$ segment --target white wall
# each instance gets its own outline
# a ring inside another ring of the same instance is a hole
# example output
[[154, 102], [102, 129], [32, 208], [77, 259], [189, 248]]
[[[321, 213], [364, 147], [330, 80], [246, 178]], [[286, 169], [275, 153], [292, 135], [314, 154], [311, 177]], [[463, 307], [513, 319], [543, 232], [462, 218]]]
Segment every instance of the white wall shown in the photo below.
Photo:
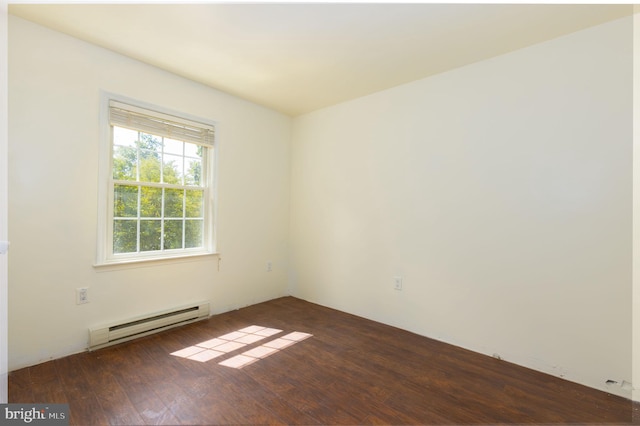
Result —
[[633, 346], [632, 350], [633, 388], [633, 396], [634, 401], [640, 401], [640, 13], [640, 6], [636, 5], [634, 9], [636, 13], [633, 17], [634, 21], [634, 66], [633, 107], [634, 115], [633, 120], [634, 124], [633, 145], [633, 167], [634, 171], [633, 182], [633, 289], [632, 309], [633, 313], [632, 338]]
[[[296, 118], [292, 144], [291, 287], [295, 296], [468, 348], [600, 389], [630, 397], [622, 382], [631, 382], [632, 80], [632, 18], [626, 18]], [[404, 276], [404, 290], [393, 290], [393, 275]], [[606, 380], [618, 381], [619, 385], [605, 386]]]
[[[9, 20], [9, 215], [12, 241], [9, 274], [9, 370], [83, 350], [87, 345], [88, 327], [114, 320], [123, 319], [199, 300], [211, 300], [213, 312], [222, 312], [284, 295], [287, 289], [291, 119], [283, 115], [12, 16]], [[197, 260], [118, 268], [94, 269], [96, 250], [100, 94], [102, 90], [216, 121], [219, 146], [218, 199], [218, 246], [222, 262], [213, 256]], [[89, 286], [90, 304], [75, 305], [75, 288]], [[267, 260], [273, 261], [273, 272], [266, 273]]]
[[[7, 172], [8, 166], [7, 158], [8, 136], [7, 128], [8, 114], [7, 106], [8, 100], [7, 89], [7, 76], [8, 70], [7, 66], [8, 34], [7, 28], [8, 18], [6, 1], [0, 0], [0, 241], [8, 240], [8, 224], [7, 220], [8, 208]], [[7, 377], [8, 367], [8, 360], [7, 339], [8, 329], [7, 312], [8, 308], [7, 299], [7, 270], [8, 266], [7, 255], [0, 254], [0, 404], [8, 401]]]

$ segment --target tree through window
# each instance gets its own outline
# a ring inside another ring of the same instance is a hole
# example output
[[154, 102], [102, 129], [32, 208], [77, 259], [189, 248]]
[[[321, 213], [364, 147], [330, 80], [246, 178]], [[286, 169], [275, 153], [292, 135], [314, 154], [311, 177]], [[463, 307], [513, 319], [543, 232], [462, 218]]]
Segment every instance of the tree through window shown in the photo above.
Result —
[[124, 259], [142, 257], [167, 257], [195, 252], [211, 252], [212, 247], [211, 176], [213, 149], [213, 127], [111, 101], [110, 105], [111, 163], [109, 215], [107, 260]]

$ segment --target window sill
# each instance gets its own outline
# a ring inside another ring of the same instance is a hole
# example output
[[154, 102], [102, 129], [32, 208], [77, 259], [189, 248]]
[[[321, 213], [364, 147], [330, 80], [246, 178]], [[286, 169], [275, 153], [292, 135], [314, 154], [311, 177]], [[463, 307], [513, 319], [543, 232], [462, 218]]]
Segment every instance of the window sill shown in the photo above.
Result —
[[158, 257], [112, 260], [94, 264], [93, 267], [98, 272], [105, 272], [114, 270], [129, 269], [147, 267], [158, 265], [172, 264], [205, 260], [210, 257], [220, 256], [218, 252], [213, 252], [211, 253], [196, 253], [172, 256], [170, 257]]

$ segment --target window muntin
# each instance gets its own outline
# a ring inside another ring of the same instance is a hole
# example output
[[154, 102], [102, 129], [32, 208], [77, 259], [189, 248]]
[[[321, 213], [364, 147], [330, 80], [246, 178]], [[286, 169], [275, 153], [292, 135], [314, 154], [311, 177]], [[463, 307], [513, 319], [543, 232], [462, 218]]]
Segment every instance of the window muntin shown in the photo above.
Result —
[[124, 104], [110, 101], [110, 169], [105, 263], [151, 258], [161, 258], [213, 252], [212, 211], [212, 201], [213, 127], [205, 125], [132, 106], [130, 112]]

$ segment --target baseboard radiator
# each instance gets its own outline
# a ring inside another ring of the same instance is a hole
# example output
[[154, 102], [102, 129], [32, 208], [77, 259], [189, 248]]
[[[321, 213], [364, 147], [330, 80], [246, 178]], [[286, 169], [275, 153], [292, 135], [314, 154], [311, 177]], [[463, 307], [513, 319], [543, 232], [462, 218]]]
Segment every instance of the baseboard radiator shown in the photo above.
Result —
[[182, 325], [205, 319], [209, 317], [209, 302], [202, 302], [163, 311], [140, 317], [133, 318], [120, 322], [89, 329], [89, 350], [93, 350], [123, 342]]

